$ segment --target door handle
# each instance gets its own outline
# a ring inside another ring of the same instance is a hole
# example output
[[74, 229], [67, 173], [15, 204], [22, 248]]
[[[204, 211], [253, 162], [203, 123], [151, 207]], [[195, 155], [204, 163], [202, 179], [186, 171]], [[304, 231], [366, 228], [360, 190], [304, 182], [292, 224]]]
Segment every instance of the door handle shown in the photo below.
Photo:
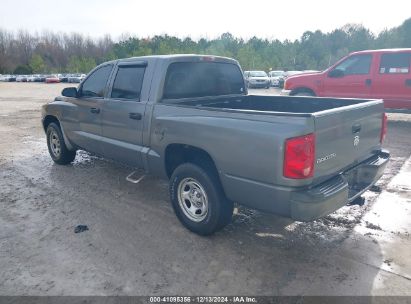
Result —
[[95, 114], [99, 114], [100, 113], [100, 109], [98, 108], [90, 108], [90, 112]]
[[370, 79], [366, 79], [365, 82], [366, 86], [371, 86], [372, 82], [372, 80]]
[[411, 87], [411, 79], [406, 79], [405, 81], [405, 85]]
[[141, 120], [142, 118], [142, 114], [140, 113], [129, 113], [129, 118], [132, 119], [137, 120]]
[[360, 124], [356, 124], [352, 126], [352, 133], [359, 133], [361, 129], [361, 125]]

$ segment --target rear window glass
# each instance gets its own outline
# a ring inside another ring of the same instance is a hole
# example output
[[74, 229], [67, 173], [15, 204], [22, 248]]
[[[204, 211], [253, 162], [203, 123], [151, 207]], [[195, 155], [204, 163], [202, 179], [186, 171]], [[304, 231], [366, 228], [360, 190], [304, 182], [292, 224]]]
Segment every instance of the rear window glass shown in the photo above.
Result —
[[263, 71], [252, 71], [254, 72], [250, 72], [250, 76], [253, 77], [267, 77], [267, 74]]
[[196, 97], [213, 96], [235, 94], [240, 94], [244, 93], [244, 81], [242, 73], [237, 65], [228, 63], [206, 62], [179, 62], [170, 64], [167, 72], [164, 90], [163, 98], [168, 99], [172, 99]]
[[380, 71], [381, 74], [404, 74], [409, 73], [411, 58], [411, 53], [396, 53], [394, 54], [383, 54], [381, 58]]

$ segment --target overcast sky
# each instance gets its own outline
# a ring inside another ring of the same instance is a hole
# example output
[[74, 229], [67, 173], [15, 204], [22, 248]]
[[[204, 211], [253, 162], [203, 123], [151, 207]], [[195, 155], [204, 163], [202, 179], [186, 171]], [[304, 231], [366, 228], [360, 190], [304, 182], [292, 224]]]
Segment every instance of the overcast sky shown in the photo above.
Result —
[[79, 32], [96, 38], [107, 33], [116, 39], [123, 33], [144, 37], [165, 33], [176, 36], [197, 39], [202, 37], [213, 38], [225, 32], [230, 32], [237, 37], [248, 38], [254, 36], [272, 39], [298, 39], [306, 29], [313, 31], [317, 29], [327, 32], [349, 23], [361, 23], [377, 35], [383, 29], [400, 25], [403, 21], [411, 16], [411, 0], [391, 0], [387, 1], [373, 0], [345, 0], [341, 1], [323, 0], [230, 0], [209, 0], [205, 1], [185, 0], [23, 0], [0, 0], [0, 27], [10, 30], [26, 29], [32, 32], [46, 30], [69, 32]]

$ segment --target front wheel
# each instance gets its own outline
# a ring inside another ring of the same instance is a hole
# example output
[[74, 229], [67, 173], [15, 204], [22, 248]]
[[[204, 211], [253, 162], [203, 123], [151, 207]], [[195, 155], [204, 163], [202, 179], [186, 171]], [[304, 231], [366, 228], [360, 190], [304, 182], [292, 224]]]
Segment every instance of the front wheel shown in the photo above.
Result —
[[59, 126], [55, 123], [50, 123], [47, 128], [46, 135], [47, 133], [47, 142], [49, 153], [54, 162], [61, 165], [65, 165], [71, 163], [74, 159], [76, 155], [76, 151], [72, 151], [68, 150], [65, 144], [64, 138], [61, 131]]
[[206, 170], [194, 164], [189, 163], [185, 163], [176, 168], [173, 173], [170, 182], [170, 197], [174, 211], [182, 224], [191, 231], [200, 235], [210, 235], [226, 226], [231, 221], [233, 210], [233, 203], [226, 199], [218, 179], [218, 176], [210, 170]]

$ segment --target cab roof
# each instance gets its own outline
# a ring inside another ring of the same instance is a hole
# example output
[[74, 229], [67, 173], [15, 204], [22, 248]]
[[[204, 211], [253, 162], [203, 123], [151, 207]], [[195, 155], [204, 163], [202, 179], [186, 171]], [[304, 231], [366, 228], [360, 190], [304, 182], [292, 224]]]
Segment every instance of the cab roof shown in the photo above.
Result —
[[382, 49], [370, 50], [366, 50], [358, 51], [350, 53], [351, 54], [361, 54], [378, 53], [386, 53], [403, 52], [411, 52], [411, 48], [394, 48], [392, 49]]
[[[113, 63], [118, 62], [123, 62], [141, 60], [150, 60], [173, 61], [177, 61], [187, 59], [196, 59], [200, 61], [204, 61], [211, 62], [215, 61], [218, 62], [227, 62], [234, 63], [238, 64], [238, 62], [234, 59], [226, 57], [202, 54], [172, 54], [168, 55], [153, 55], [134, 57], [125, 58], [109, 61]], [[105, 62], [105, 64], [107, 63], [109, 62]]]

